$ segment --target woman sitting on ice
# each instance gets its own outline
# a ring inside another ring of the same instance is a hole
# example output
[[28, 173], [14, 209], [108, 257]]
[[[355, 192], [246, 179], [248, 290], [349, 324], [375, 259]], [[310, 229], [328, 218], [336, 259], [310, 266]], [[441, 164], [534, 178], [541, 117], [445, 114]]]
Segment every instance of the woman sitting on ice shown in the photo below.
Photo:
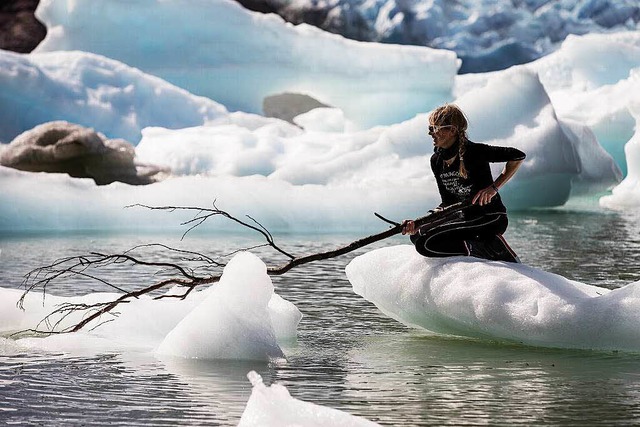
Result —
[[[469, 207], [461, 211], [461, 215], [446, 222], [434, 226], [428, 224], [418, 228], [413, 220], [406, 220], [403, 224], [402, 234], [409, 234], [418, 252], [426, 257], [441, 257], [461, 255], [467, 255], [494, 260], [518, 262], [518, 258], [502, 238], [508, 224], [506, 209], [502, 202], [498, 191], [515, 173], [526, 156], [523, 152], [515, 148], [491, 146], [470, 141], [466, 134], [468, 123], [464, 114], [456, 105], [448, 104], [434, 110], [429, 117], [428, 133], [433, 139], [435, 151], [431, 158], [431, 165], [442, 200], [435, 213], [459, 202], [470, 203]], [[490, 162], [506, 162], [505, 168], [495, 181], [491, 175]]]

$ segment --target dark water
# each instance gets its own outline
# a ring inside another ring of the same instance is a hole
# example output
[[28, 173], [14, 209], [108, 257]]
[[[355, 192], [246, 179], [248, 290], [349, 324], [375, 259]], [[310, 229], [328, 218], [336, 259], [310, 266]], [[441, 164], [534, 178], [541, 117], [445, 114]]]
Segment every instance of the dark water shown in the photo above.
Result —
[[[302, 266], [272, 280], [279, 294], [297, 305], [304, 315], [298, 328], [298, 342], [284, 347], [286, 360], [273, 363], [165, 360], [147, 354], [113, 353], [86, 356], [19, 352], [10, 340], [0, 340], [0, 424], [59, 425], [236, 425], [252, 392], [246, 373], [256, 369], [268, 384], [275, 382], [285, 385], [293, 397], [359, 415], [384, 425], [542, 424], [549, 425], [604, 425], [637, 424], [640, 419], [640, 354], [547, 349], [459, 338], [430, 336], [408, 328], [384, 316], [372, 305], [353, 293], [343, 270], [355, 253], [343, 257]], [[525, 263], [585, 283], [614, 289], [640, 279], [640, 228], [637, 217], [627, 214], [560, 210], [512, 214], [507, 239]], [[18, 287], [24, 272], [60, 257], [95, 250], [118, 252], [138, 244], [161, 241], [178, 247], [179, 236], [88, 234], [2, 235], [0, 239], [0, 287]], [[291, 253], [313, 252], [349, 242], [360, 236], [288, 236], [276, 237]], [[207, 254], [255, 243], [246, 236], [190, 236], [181, 245]], [[97, 289], [80, 280], [49, 291], [63, 295], [83, 294]], [[113, 269], [107, 274], [126, 283], [144, 278], [129, 270]], [[406, 242], [398, 237], [377, 246]], [[282, 259], [263, 254], [263, 259], [277, 261]]]

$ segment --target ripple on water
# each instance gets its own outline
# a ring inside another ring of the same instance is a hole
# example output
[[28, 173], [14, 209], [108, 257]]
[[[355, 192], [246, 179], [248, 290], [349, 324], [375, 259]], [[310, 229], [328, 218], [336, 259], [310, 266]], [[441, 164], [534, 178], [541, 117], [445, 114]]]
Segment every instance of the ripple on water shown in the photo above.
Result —
[[[195, 361], [156, 358], [146, 354], [107, 354], [86, 358], [28, 352], [0, 338], [0, 423], [20, 423], [34, 425], [236, 425], [252, 390], [245, 374], [255, 369], [267, 383], [282, 382], [294, 397], [350, 412], [385, 425], [544, 424], [602, 425], [635, 424], [640, 417], [640, 354], [542, 349], [476, 340], [427, 335], [407, 328], [382, 314], [372, 305], [354, 293], [344, 274], [344, 266], [358, 253], [297, 268], [272, 280], [279, 294], [296, 304], [303, 313], [297, 342], [284, 348], [287, 360], [270, 363]], [[615, 288], [640, 279], [640, 224], [620, 215], [544, 211], [512, 214], [507, 239], [525, 263], [584, 283]], [[214, 246], [223, 252], [248, 238], [224, 238], [193, 234], [180, 244], [178, 236], [85, 235], [79, 234], [0, 237], [0, 283], [5, 287], [18, 287], [25, 272], [61, 256], [97, 250], [119, 252], [141, 243], [161, 242], [209, 254]], [[297, 253], [330, 248], [362, 236], [276, 236], [285, 248]], [[84, 280], [54, 289], [64, 295], [92, 292], [96, 289]], [[130, 271], [109, 270], [113, 278], [131, 282]], [[263, 255], [266, 261], [283, 262], [282, 257]], [[400, 238], [376, 245], [407, 243]], [[145, 280], [137, 275], [133, 283]]]

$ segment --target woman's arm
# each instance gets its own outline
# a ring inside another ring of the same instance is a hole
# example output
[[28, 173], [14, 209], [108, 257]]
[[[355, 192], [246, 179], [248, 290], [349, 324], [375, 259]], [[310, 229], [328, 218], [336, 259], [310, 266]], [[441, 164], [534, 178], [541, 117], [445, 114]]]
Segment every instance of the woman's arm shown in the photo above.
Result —
[[495, 187], [500, 188], [513, 177], [520, 166], [525, 159], [520, 160], [512, 160], [507, 162], [503, 170], [499, 176], [498, 176], [494, 182]]
[[514, 175], [522, 163], [524, 159], [514, 160], [507, 161], [505, 167], [501, 173], [491, 185], [479, 191], [474, 197], [472, 201], [473, 204], [477, 203], [481, 206], [488, 204], [497, 193], [499, 188], [505, 185]]

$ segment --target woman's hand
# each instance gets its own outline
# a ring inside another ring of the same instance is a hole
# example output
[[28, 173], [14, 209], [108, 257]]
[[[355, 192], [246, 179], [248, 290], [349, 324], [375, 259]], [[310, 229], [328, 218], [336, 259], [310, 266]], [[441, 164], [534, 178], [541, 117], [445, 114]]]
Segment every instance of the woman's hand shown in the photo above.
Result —
[[416, 234], [417, 231], [415, 223], [413, 220], [404, 220], [402, 223], [402, 235], [408, 235], [406, 234], [412, 235]]
[[519, 160], [511, 160], [507, 162], [502, 172], [492, 184], [484, 189], [479, 191], [474, 197], [472, 201], [474, 205], [477, 201], [480, 206], [488, 204], [497, 193], [499, 188], [505, 185], [514, 175], [522, 163], [524, 159]]
[[491, 202], [492, 198], [498, 193], [496, 189], [494, 184], [481, 190], [476, 194], [472, 200], [472, 204], [478, 203], [481, 207]]

